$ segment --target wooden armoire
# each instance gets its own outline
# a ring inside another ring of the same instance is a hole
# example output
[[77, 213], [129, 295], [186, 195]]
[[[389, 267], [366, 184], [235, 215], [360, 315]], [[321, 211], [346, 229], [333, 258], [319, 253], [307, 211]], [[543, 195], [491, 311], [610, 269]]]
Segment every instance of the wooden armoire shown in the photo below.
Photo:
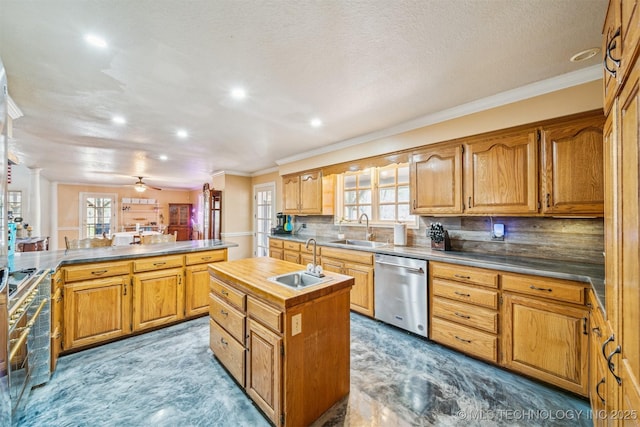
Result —
[[168, 234], [172, 234], [177, 231], [177, 236], [176, 240], [179, 241], [191, 240], [192, 232], [192, 221], [193, 215], [192, 208], [192, 204], [181, 203], [179, 204], [175, 204], [169, 203], [169, 215]]

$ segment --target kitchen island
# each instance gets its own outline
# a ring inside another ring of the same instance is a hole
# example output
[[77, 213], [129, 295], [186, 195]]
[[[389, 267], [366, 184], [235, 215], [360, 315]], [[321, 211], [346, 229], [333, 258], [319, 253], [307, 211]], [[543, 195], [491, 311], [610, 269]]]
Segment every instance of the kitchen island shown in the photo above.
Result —
[[210, 264], [210, 346], [215, 356], [262, 411], [275, 425], [292, 426], [309, 425], [333, 405], [348, 394], [350, 385], [350, 334], [349, 295], [354, 278], [330, 272], [316, 284], [300, 286], [277, 283], [275, 278], [301, 271], [301, 266], [290, 262], [263, 257]]

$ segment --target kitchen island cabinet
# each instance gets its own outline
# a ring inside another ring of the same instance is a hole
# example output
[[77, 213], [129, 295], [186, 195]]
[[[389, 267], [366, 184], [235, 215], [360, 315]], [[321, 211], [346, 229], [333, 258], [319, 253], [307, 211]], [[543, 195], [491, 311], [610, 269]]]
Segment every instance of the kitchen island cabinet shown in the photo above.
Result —
[[302, 270], [298, 264], [266, 257], [211, 264], [208, 269], [211, 275], [210, 346], [215, 356], [273, 424], [285, 426], [309, 425], [349, 392], [350, 358], [349, 293], [354, 278], [332, 273], [327, 274], [327, 281], [314, 285], [297, 288], [271, 282], [269, 277]]
[[[227, 247], [200, 251], [183, 253], [172, 243], [135, 248], [134, 252], [112, 248], [97, 250], [94, 254], [111, 252], [120, 261], [91, 262], [91, 251], [85, 251], [87, 263], [64, 265], [53, 275], [54, 281], [60, 276], [61, 282], [52, 283], [52, 292], [57, 302], [52, 305], [52, 361], [56, 360], [59, 353], [73, 351], [181, 321], [187, 318], [207, 314], [209, 307], [209, 274], [207, 270], [209, 264], [227, 259]], [[164, 255], [154, 256], [144, 256], [164, 251]], [[55, 329], [59, 322], [63, 322], [64, 327]], [[185, 287], [185, 275], [190, 285]]]

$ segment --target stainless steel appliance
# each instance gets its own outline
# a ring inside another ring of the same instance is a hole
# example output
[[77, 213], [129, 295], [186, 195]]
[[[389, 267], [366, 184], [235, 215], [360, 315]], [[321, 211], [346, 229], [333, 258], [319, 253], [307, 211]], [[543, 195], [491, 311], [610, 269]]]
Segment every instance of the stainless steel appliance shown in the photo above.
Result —
[[427, 261], [403, 257], [381, 254], [375, 254], [375, 291], [374, 318], [422, 336], [428, 337], [427, 270]]
[[11, 403], [9, 395], [8, 360], [8, 312], [9, 308], [7, 254], [8, 247], [7, 242], [8, 238], [7, 219], [8, 213], [6, 205], [7, 177], [8, 101], [7, 77], [1, 58], [0, 60], [0, 420], [8, 420], [11, 416]]
[[12, 417], [15, 418], [24, 406], [26, 398], [32, 387], [48, 382], [50, 375], [50, 306], [50, 273], [46, 271], [38, 271], [34, 268], [9, 273], [8, 285], [10, 289], [8, 332], [8, 354], [7, 363], [8, 383]]

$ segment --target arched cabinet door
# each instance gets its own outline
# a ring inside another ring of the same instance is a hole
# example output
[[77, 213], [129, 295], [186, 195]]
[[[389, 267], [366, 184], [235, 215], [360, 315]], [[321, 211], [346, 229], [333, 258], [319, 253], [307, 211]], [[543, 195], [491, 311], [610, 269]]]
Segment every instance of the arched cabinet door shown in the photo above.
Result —
[[410, 168], [411, 214], [459, 214], [463, 212], [462, 197], [462, 169], [463, 153], [462, 144], [429, 149], [412, 154]]
[[465, 197], [463, 201], [466, 205], [465, 212], [471, 214], [503, 214], [524, 215], [538, 213], [538, 143], [540, 135], [535, 129], [526, 129], [517, 131], [475, 138], [465, 144]]

